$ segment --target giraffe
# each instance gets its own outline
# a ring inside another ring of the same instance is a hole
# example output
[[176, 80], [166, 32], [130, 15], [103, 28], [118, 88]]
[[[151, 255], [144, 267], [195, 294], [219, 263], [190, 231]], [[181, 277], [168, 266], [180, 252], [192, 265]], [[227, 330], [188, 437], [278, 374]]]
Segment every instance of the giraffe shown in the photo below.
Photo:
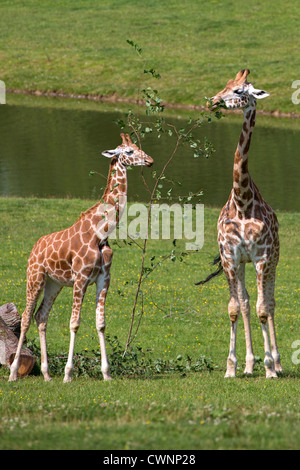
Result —
[[64, 230], [41, 237], [34, 246], [29, 257], [27, 271], [27, 301], [25, 310], [22, 317], [20, 338], [14, 360], [11, 366], [9, 381], [15, 381], [17, 377], [21, 349], [40, 295], [44, 290], [44, 296], [35, 316], [39, 332], [41, 348], [41, 368], [45, 381], [51, 380], [47, 358], [46, 335], [47, 320], [51, 308], [57, 296], [64, 286], [73, 287], [73, 305], [70, 323], [70, 342], [68, 358], [65, 368], [64, 382], [72, 381], [73, 359], [76, 334], [79, 328], [81, 308], [85, 293], [89, 285], [96, 283], [96, 326], [100, 342], [101, 358], [101, 370], [105, 381], [111, 379], [105, 344], [105, 301], [110, 282], [110, 271], [113, 253], [107, 241], [109, 234], [113, 231], [121, 217], [125, 207], [127, 191], [127, 166], [149, 166], [153, 165], [153, 159], [145, 153], [131, 141], [129, 135], [121, 133], [122, 143], [115, 149], [102, 152], [102, 155], [111, 159], [107, 183], [103, 196], [100, 201], [83, 213], [72, 226]]
[[257, 296], [256, 311], [261, 323], [265, 353], [264, 364], [267, 378], [276, 378], [282, 371], [275, 333], [274, 314], [275, 304], [274, 293], [276, 268], [279, 257], [278, 221], [275, 212], [263, 199], [248, 170], [248, 156], [256, 115], [256, 100], [270, 96], [265, 91], [255, 89], [247, 80], [250, 69], [244, 69], [239, 71], [234, 79], [229, 81], [224, 89], [211, 98], [211, 110], [224, 103], [227, 108], [243, 108], [244, 112], [243, 126], [235, 154], [233, 170], [233, 187], [227, 202], [221, 211], [218, 221], [218, 240], [221, 264], [227, 278], [230, 294], [228, 311], [231, 323], [230, 346], [225, 377], [235, 377], [237, 364], [236, 349], [237, 321], [241, 310], [244, 323], [246, 346], [246, 365], [244, 373], [248, 376], [252, 374], [255, 361], [253, 353], [250, 324], [250, 312], [249, 297], [245, 285], [245, 263], [251, 262], [255, 265], [257, 285]]

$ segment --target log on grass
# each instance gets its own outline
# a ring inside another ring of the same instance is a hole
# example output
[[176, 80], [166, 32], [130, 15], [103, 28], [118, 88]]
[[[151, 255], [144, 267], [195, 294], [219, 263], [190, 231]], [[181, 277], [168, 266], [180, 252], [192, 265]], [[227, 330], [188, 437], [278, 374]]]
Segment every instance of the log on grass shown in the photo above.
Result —
[[[14, 359], [18, 344], [18, 337], [14, 334], [12, 330], [0, 316], [0, 364], [10, 367]], [[20, 361], [18, 372], [18, 377], [23, 377], [29, 375], [36, 361], [36, 359], [28, 348], [23, 348], [21, 352]]]
[[21, 316], [20, 316], [14, 303], [7, 303], [1, 306], [0, 307], [0, 317], [5, 323], [8, 328], [18, 337], [20, 336], [21, 322]]

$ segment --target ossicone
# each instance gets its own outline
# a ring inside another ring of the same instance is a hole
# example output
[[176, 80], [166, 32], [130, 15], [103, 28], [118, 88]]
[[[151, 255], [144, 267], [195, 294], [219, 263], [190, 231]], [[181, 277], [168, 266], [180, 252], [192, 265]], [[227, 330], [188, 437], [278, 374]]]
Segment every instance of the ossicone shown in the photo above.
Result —
[[243, 83], [245, 83], [247, 79], [247, 77], [250, 73], [250, 70], [248, 69], [241, 69], [237, 74], [235, 80], [236, 81], [242, 84]]
[[122, 143], [126, 145], [132, 145], [132, 142], [130, 137], [129, 134], [121, 133], [120, 135], [122, 139]]

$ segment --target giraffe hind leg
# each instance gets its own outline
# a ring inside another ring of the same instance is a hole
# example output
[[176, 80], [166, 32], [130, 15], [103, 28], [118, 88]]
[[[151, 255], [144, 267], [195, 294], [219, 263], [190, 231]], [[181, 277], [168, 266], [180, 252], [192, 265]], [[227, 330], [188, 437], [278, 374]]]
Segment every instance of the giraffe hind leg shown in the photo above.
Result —
[[[280, 362], [280, 356], [278, 351], [276, 342], [274, 321], [275, 301], [274, 296], [275, 274], [275, 268], [269, 267], [264, 263], [256, 264], [258, 297], [257, 302], [257, 314], [261, 322], [264, 344], [265, 354], [264, 363], [266, 371], [266, 378], [277, 378], [277, 371], [282, 373], [282, 368]], [[270, 328], [270, 336], [269, 338], [268, 323]]]
[[17, 349], [13, 363], [11, 364], [10, 371], [9, 381], [13, 381], [17, 380], [17, 378], [19, 367], [21, 351], [25, 340], [26, 334], [30, 326], [30, 323], [37, 304], [38, 299], [44, 287], [44, 276], [40, 276], [40, 277], [37, 281], [33, 282], [30, 280], [27, 281], [27, 301], [25, 310], [23, 313], [21, 323], [21, 331], [18, 343]]

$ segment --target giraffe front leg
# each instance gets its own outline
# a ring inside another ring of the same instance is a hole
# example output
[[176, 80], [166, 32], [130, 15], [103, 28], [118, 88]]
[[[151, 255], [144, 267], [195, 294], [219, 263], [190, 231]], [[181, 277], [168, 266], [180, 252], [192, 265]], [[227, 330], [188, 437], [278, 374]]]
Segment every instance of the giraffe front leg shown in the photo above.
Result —
[[110, 371], [105, 342], [105, 304], [106, 298], [110, 283], [110, 270], [113, 256], [113, 252], [107, 242], [101, 249], [102, 268], [102, 272], [98, 277], [96, 283], [97, 290], [96, 299], [96, 328], [98, 332], [101, 354], [101, 369], [103, 376], [104, 380], [111, 380]]
[[271, 352], [270, 343], [269, 339], [268, 326], [264, 319], [266, 317], [262, 317], [261, 324], [264, 342], [265, 356], [264, 360], [264, 364], [266, 372], [266, 378], [277, 378], [277, 374], [275, 370], [274, 358], [273, 357]]
[[274, 360], [275, 364], [275, 370], [277, 374], [281, 374], [283, 373], [283, 369], [281, 365], [280, 355], [278, 350], [276, 338], [275, 328], [274, 313], [268, 317], [269, 329], [271, 344], [272, 352], [272, 356]]
[[79, 326], [77, 327], [70, 324], [70, 341], [68, 357], [66, 366], [65, 367], [64, 383], [67, 383], [72, 381], [73, 367], [73, 359], [75, 343], [76, 336]]
[[80, 324], [80, 316], [82, 304], [86, 290], [87, 286], [85, 280], [77, 279], [74, 284], [73, 293], [73, 302], [72, 315], [70, 321], [70, 341], [68, 357], [67, 362], [65, 369], [64, 382], [66, 383], [72, 381], [73, 367], [73, 359], [75, 344], [76, 334], [79, 328]]
[[237, 361], [236, 354], [236, 343], [237, 329], [238, 317], [235, 321], [231, 321], [230, 338], [230, 345], [229, 354], [227, 360], [227, 366], [225, 376], [225, 378], [231, 378], [236, 376]]
[[250, 309], [249, 296], [245, 286], [245, 263], [241, 263], [238, 269], [238, 292], [240, 307], [242, 314], [244, 325], [245, 336], [246, 346], [246, 360], [245, 358], [246, 365], [244, 371], [244, 375], [252, 375], [255, 363], [255, 358], [253, 352], [252, 340], [251, 336], [250, 317]]
[[109, 286], [109, 275], [101, 274], [97, 280], [97, 286], [96, 309], [96, 328], [98, 332], [101, 354], [101, 369], [103, 376], [104, 380], [110, 380], [111, 378], [109, 364], [107, 356], [106, 346], [105, 341], [105, 305], [106, 297]]
[[275, 327], [275, 321], [274, 317], [275, 313], [275, 299], [274, 295], [275, 283], [275, 268], [270, 274], [266, 284], [266, 290], [268, 294], [269, 304], [268, 312], [269, 310], [268, 321], [269, 331], [271, 346], [271, 353], [274, 360], [275, 372], [278, 374], [282, 374], [283, 370], [281, 365], [280, 356], [277, 345]]

